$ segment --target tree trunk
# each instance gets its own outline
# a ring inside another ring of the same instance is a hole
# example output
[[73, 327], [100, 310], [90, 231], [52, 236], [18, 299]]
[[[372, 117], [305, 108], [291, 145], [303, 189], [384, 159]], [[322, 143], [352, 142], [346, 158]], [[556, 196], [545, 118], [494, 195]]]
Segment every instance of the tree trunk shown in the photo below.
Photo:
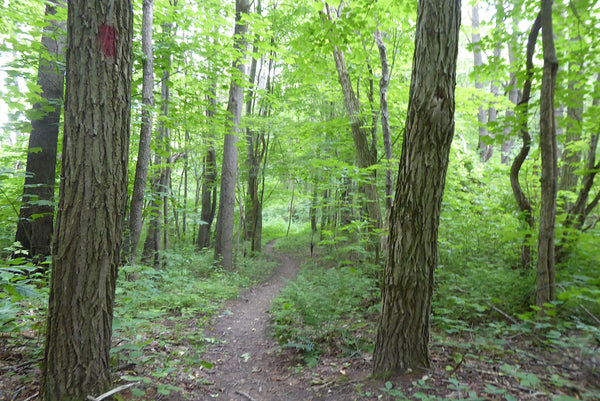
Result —
[[[587, 154], [586, 167], [586, 171], [581, 179], [581, 183], [576, 200], [573, 204], [569, 205], [563, 226], [565, 231], [562, 237], [556, 247], [556, 258], [558, 263], [566, 262], [578, 237], [578, 231], [583, 231], [585, 221], [588, 216], [596, 206], [599, 200], [598, 194], [588, 205], [589, 195], [594, 183], [595, 177], [600, 170], [600, 162], [596, 164], [596, 155], [600, 134], [597, 132], [590, 136], [590, 146]], [[592, 107], [597, 109], [600, 105], [600, 98], [594, 97]], [[600, 79], [600, 73], [596, 77], [596, 94], [598, 87], [598, 82]]]
[[[541, 309], [546, 304], [556, 299], [555, 282], [555, 259], [554, 249], [556, 210], [557, 180], [558, 173], [557, 162], [557, 148], [555, 132], [554, 99], [554, 94], [558, 64], [555, 52], [552, 25], [552, 6], [553, 0], [541, 0], [541, 14], [542, 36], [544, 63], [540, 99], [540, 149], [542, 163], [541, 172], [541, 193], [540, 220], [538, 242], [537, 284], [537, 298], [536, 305]], [[543, 309], [538, 312], [543, 315]]]
[[[217, 197], [216, 182], [217, 178], [216, 159], [216, 153], [214, 145], [214, 130], [209, 128], [208, 148], [203, 163], [202, 184], [201, 197], [202, 201], [201, 212], [201, 220], [196, 241], [196, 247], [200, 250], [210, 247], [210, 238], [211, 228], [216, 212]], [[213, 80], [208, 98], [209, 104], [206, 114], [207, 118], [207, 125], [212, 126], [217, 107], [216, 94], [216, 89], [217, 81]]]
[[[220, 195], [215, 237], [215, 258], [224, 269], [231, 270], [233, 266], [233, 237], [236, 179], [238, 164], [238, 155], [236, 143], [241, 130], [240, 126], [243, 103], [243, 88], [236, 83], [238, 78], [234, 76], [230, 85], [228, 107], [229, 118], [227, 128], [231, 133], [225, 135], [222, 168]], [[234, 47], [241, 55], [233, 63], [233, 67], [237, 70], [236, 74], [241, 76], [245, 74], [244, 54], [246, 46], [245, 36], [248, 28], [246, 24], [241, 21], [243, 14], [249, 14], [249, 0], [236, 0], [236, 15]]]
[[380, 99], [381, 117], [382, 133], [384, 145], [385, 158], [388, 164], [386, 169], [385, 194], [386, 215], [389, 215], [393, 202], [393, 171], [391, 167], [391, 160], [393, 156], [392, 151], [391, 132], [390, 128], [387, 95], [388, 88], [390, 80], [390, 72], [387, 57], [387, 50], [382, 38], [381, 33], [377, 28], [375, 35], [375, 39], [379, 50], [382, 70], [382, 76], [380, 80]]
[[531, 146], [531, 139], [528, 128], [529, 110], [529, 101], [531, 94], [531, 90], [533, 74], [533, 57], [538, 36], [541, 25], [541, 16], [538, 14], [533, 24], [528, 38], [526, 54], [526, 79], [524, 84], [522, 100], [517, 108], [519, 128], [523, 143], [520, 152], [515, 158], [511, 166], [510, 175], [511, 186], [517, 204], [522, 214], [522, 218], [527, 224], [529, 232], [524, 236], [521, 252], [520, 268], [524, 269], [530, 267], [532, 263], [531, 258], [531, 243], [532, 233], [535, 229], [535, 223], [532, 206], [529, 200], [523, 191], [519, 181], [519, 174], [522, 166], [529, 153]]
[[[511, 134], [516, 127], [515, 123], [511, 122], [505, 126], [503, 134], [504, 138], [501, 147], [501, 163], [507, 165], [510, 163], [511, 153], [515, 144], [515, 140]], [[510, 80], [508, 85], [509, 99], [512, 104], [516, 106], [520, 101], [520, 92], [517, 86], [517, 80], [515, 71], [510, 71]], [[514, 66], [515, 62], [515, 56], [513, 47], [510, 43], [508, 46], [509, 60], [509, 65]], [[505, 113], [507, 118], [514, 118], [515, 114], [514, 108], [507, 108]]]
[[[585, 94], [582, 90], [583, 65], [577, 65], [577, 70], [575, 73], [578, 79], [569, 81], [568, 85], [568, 89], [570, 96], [570, 101], [567, 107], [567, 113], [566, 136], [564, 149], [562, 153], [562, 163], [560, 179], [558, 186], [558, 191], [576, 191], [579, 177], [576, 173], [582, 158], [582, 152], [572, 147], [581, 140], [581, 133], [583, 106]], [[566, 198], [562, 209], [568, 210], [571, 206]], [[573, 65], [569, 64], [569, 75], [573, 74]]]
[[[248, 171], [248, 175], [246, 199], [246, 216], [245, 239], [251, 241], [251, 252], [257, 252], [261, 250], [261, 245], [260, 241], [262, 228], [262, 205], [258, 196], [259, 180], [259, 173], [261, 162], [262, 152], [261, 133], [257, 132], [253, 127], [249, 126], [246, 130], [246, 162]], [[256, 89], [259, 85], [259, 76], [257, 79], [257, 70], [258, 62], [257, 57], [252, 57], [249, 79], [252, 86], [249, 97], [246, 102], [246, 115], [251, 116], [254, 112], [256, 101]], [[253, 54], [258, 55], [258, 42], [260, 38], [256, 35], [253, 50]], [[259, 0], [256, 10], [259, 15], [261, 12], [261, 4]], [[262, 59], [261, 61], [261, 71], [262, 69]], [[271, 65], [271, 59], [268, 64]]]
[[[488, 161], [491, 157], [493, 152], [493, 146], [485, 144], [490, 133], [486, 130], [487, 114], [485, 108], [481, 105], [478, 109], [478, 120], [479, 138], [478, 147], [481, 161], [484, 162]], [[482, 55], [480, 43], [481, 39], [479, 28], [479, 3], [475, 2], [472, 9], [472, 39], [473, 47], [474, 67], [476, 70], [483, 65]], [[483, 92], [484, 84], [476, 71], [475, 88]]]
[[[41, 56], [38, 69], [37, 83], [42, 91], [41, 95], [45, 102], [34, 105], [34, 109], [44, 114], [41, 118], [32, 120], [32, 129], [29, 139], [29, 149], [27, 157], [26, 173], [22, 201], [15, 238], [28, 251], [31, 257], [50, 255], [53, 228], [55, 175], [57, 151], [57, 145], [64, 86], [64, 72], [61, 61], [64, 56], [64, 50], [66, 38], [59, 33], [66, 27], [65, 21], [57, 21], [53, 19], [56, 12], [56, 7], [65, 7], [59, 0], [54, 0], [46, 5], [45, 18], [49, 25], [44, 28], [41, 42], [51, 57], [50, 61]], [[42, 111], [45, 107], [50, 107], [49, 112]]]
[[383, 374], [430, 366], [428, 347], [430, 326], [429, 322], [434, 281], [434, 272], [437, 262], [437, 240], [440, 211], [454, 128], [456, 69], [460, 20], [460, 0], [420, 0], [418, 6], [415, 47], [405, 135], [403, 143], [394, 205], [391, 212], [387, 260], [382, 291], [382, 309], [379, 321], [374, 352], [374, 373]]
[[[169, 115], [169, 103], [170, 55], [167, 55], [163, 67], [161, 82], [161, 118], [158, 128], [158, 136], [156, 145], [158, 150], [155, 154], [155, 165], [160, 166], [153, 181], [153, 188], [154, 196], [150, 205], [151, 213], [148, 234], [144, 245], [143, 258], [144, 263], [150, 264], [155, 268], [160, 268], [162, 262], [160, 254], [161, 249], [166, 250], [168, 246], [168, 198], [170, 190], [170, 174], [171, 170], [169, 166], [170, 151], [169, 128], [167, 127], [166, 120]], [[162, 26], [164, 36], [170, 36], [172, 28], [172, 23], [164, 23]]]
[[152, 110], [154, 103], [153, 86], [154, 86], [152, 29], [154, 0], [143, 0], [143, 7], [142, 34], [142, 49], [144, 56], [142, 60], [143, 70], [142, 97], [142, 113], [141, 120], [140, 137], [133, 189], [130, 206], [129, 229], [130, 242], [128, 252], [128, 257], [132, 263], [134, 260], [142, 228], [142, 215], [149, 163], [153, 121], [153, 114]]
[[[352, 134], [357, 154], [357, 163], [359, 168], [366, 169], [377, 163], [376, 152], [376, 148], [369, 146], [368, 138], [372, 135], [366, 128], [370, 125], [360, 116], [367, 113], [361, 113], [361, 107], [359, 101], [354, 92], [345, 60], [344, 54], [338, 46], [333, 46], [333, 54], [339, 80], [344, 97], [344, 102], [350, 119]], [[378, 194], [377, 190], [375, 169], [369, 171], [362, 186], [366, 199], [367, 218], [372, 222], [371, 231], [381, 227], [382, 220]], [[332, 19], [330, 7], [326, 4], [329, 19]]]
[[131, 102], [133, 12], [131, 1], [96, 0], [92, 1], [68, 0], [68, 38], [66, 68], [65, 131], [57, 222], [52, 254], [53, 258], [45, 352], [42, 372], [40, 398], [46, 401], [82, 401], [105, 392], [112, 385], [110, 355], [114, 297], [126, 210]]

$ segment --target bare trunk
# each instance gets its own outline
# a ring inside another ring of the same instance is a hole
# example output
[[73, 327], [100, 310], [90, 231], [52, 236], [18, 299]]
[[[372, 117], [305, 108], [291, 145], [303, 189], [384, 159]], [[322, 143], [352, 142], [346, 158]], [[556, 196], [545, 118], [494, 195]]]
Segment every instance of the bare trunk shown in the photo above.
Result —
[[[538, 246], [537, 281], [537, 298], [536, 305], [541, 309], [548, 303], [556, 299], [555, 282], [555, 258], [554, 249], [556, 210], [557, 180], [558, 173], [557, 162], [557, 148], [555, 132], [554, 99], [554, 94], [558, 64], [555, 52], [552, 25], [552, 0], [542, 0], [541, 13], [542, 36], [544, 63], [540, 99], [540, 146], [542, 163], [541, 172], [541, 198]], [[543, 315], [543, 308], [538, 312]]]
[[[215, 237], [215, 258], [224, 269], [231, 270], [233, 266], [233, 237], [236, 179], [238, 164], [238, 154], [236, 144], [241, 131], [240, 126], [243, 103], [243, 89], [239, 86], [234, 76], [231, 83], [229, 93], [228, 110], [229, 114], [228, 129], [231, 133], [225, 135], [222, 168], [220, 195]], [[245, 35], [248, 28], [246, 24], [241, 22], [242, 15], [248, 13], [250, 5], [248, 0], [236, 0], [236, 15], [234, 47], [243, 54], [246, 47]], [[245, 73], [245, 66], [242, 55], [232, 65], [242, 77]]]
[[[376, 148], [369, 145], [369, 139], [373, 134], [366, 129], [370, 124], [362, 116], [360, 103], [354, 92], [345, 60], [344, 54], [338, 46], [334, 46], [333, 53], [339, 80], [344, 97], [344, 102], [350, 119], [352, 134], [357, 154], [357, 163], [359, 168], [366, 169], [376, 164]], [[376, 175], [374, 169], [365, 174], [365, 178], [362, 188], [366, 196], [366, 201], [367, 217], [371, 222], [371, 230], [375, 230], [381, 226], [382, 220], [376, 183]], [[330, 7], [326, 4], [329, 18], [332, 19]]]
[[527, 223], [528, 232], [524, 238], [521, 253], [520, 267], [523, 269], [530, 267], [532, 263], [531, 258], [531, 243], [532, 233], [535, 229], [535, 223], [532, 206], [529, 200], [523, 191], [519, 181], [519, 176], [520, 170], [531, 148], [531, 139], [528, 128], [529, 106], [533, 74], [533, 57], [538, 36], [541, 25], [541, 16], [538, 15], [531, 28], [527, 43], [526, 60], [526, 78], [523, 91], [523, 98], [517, 108], [517, 113], [519, 128], [523, 143], [520, 152], [515, 158], [511, 167], [510, 176], [511, 186], [517, 205], [521, 211], [523, 220]]
[[[217, 178], [216, 157], [216, 153], [214, 145], [214, 133], [211, 127], [208, 140], [208, 149], [203, 162], [202, 184], [201, 195], [202, 202], [201, 211], [201, 220], [196, 241], [197, 248], [201, 250], [210, 246], [210, 236], [212, 224], [216, 213], [217, 197], [216, 182]], [[216, 113], [217, 104], [216, 99], [216, 80], [212, 82], [209, 97], [209, 105], [206, 114], [208, 124], [213, 124], [213, 120]]]
[[[388, 88], [390, 81], [390, 72], [387, 57], [387, 51], [379, 30], [375, 32], [375, 39], [379, 50], [382, 70], [382, 76], [380, 82], [380, 97], [381, 119], [383, 141], [384, 143], [385, 158], [389, 165], [393, 156], [392, 151], [391, 132], [390, 128], [387, 95]], [[386, 170], [385, 193], [386, 215], [389, 215], [393, 202], [393, 171], [390, 165]]]
[[127, 249], [128, 256], [130, 261], [134, 261], [137, 248], [142, 228], [142, 215], [150, 157], [150, 147], [152, 134], [153, 118], [152, 110], [154, 103], [153, 87], [154, 83], [153, 60], [153, 42], [152, 35], [153, 13], [154, 0], [143, 0], [143, 7], [142, 36], [142, 49], [144, 56], [142, 61], [143, 69], [142, 98], [142, 112], [140, 133], [140, 137], [133, 189], [130, 205], [129, 228], [129, 249]]
[[434, 273], [437, 263], [437, 243], [439, 220], [445, 180], [454, 128], [456, 69], [460, 20], [460, 0], [421, 0], [418, 6], [415, 48], [405, 135], [402, 148], [394, 205], [391, 212], [387, 260], [382, 291], [382, 307], [378, 327], [374, 352], [374, 374], [386, 374], [430, 366], [428, 347], [430, 326], [429, 322], [434, 282]]
[[[481, 160], [484, 162], [488, 161], [491, 157], [493, 152], [493, 146], [487, 144], [489, 133], [486, 128], [487, 118], [486, 110], [483, 105], [480, 105], [478, 109], [479, 138], [478, 147]], [[481, 48], [480, 44], [481, 38], [479, 30], [479, 3], [475, 2], [472, 9], [472, 37], [473, 49], [474, 65], [475, 69], [480, 68], [483, 64]], [[483, 91], [485, 85], [476, 72], [475, 87], [477, 89]]]
[[68, 4], [68, 39], [66, 65], [65, 120], [62, 167], [57, 221], [52, 253], [53, 259], [45, 349], [41, 381], [40, 398], [45, 401], [84, 401], [89, 396], [99, 396], [112, 386], [110, 353], [115, 289], [126, 212], [131, 101], [133, 12], [131, 1], [96, 0], [91, 7], [89, 2], [70, 0]]
[[[45, 19], [51, 23], [44, 29], [41, 42], [53, 60], [48, 60], [44, 57], [40, 57], [38, 70], [37, 83], [41, 89], [44, 102], [34, 105], [34, 110], [44, 115], [40, 118], [32, 120], [32, 130], [30, 135], [22, 202], [15, 238], [29, 253], [33, 257], [40, 255], [44, 257], [50, 255], [53, 229], [55, 176], [56, 169], [57, 147], [61, 110], [63, 101], [64, 71], [61, 65], [61, 60], [64, 56], [64, 49], [67, 39], [58, 32], [66, 27], [65, 21], [53, 20], [57, 7], [65, 7], [60, 1], [55, 0], [46, 4]], [[48, 112], [41, 111], [45, 107], [51, 107]]]
[[[151, 213], [149, 226], [142, 257], [143, 262], [157, 268], [161, 267], [161, 260], [160, 251], [166, 247], [168, 242], [167, 231], [167, 209], [170, 169], [167, 167], [161, 167], [157, 172], [153, 184], [153, 190], [154, 196], [150, 206]], [[157, 146], [160, 150], [155, 155], [155, 165], [159, 166], [164, 163], [168, 165], [168, 156], [163, 158], [159, 155], [168, 152], [169, 144], [169, 134], [164, 119], [159, 124], [159, 133], [157, 141]], [[168, 107], [169, 91], [168, 86], [169, 74], [169, 70], [163, 70], [163, 75], [161, 81], [161, 116], [165, 119], [168, 115]], [[165, 234], [161, 240], [161, 233]]]

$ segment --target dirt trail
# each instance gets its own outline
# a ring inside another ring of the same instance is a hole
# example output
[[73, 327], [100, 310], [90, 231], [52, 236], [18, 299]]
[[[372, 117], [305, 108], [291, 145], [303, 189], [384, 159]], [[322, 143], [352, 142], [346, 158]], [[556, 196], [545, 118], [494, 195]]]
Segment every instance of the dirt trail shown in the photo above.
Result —
[[274, 253], [273, 248], [274, 243], [270, 242], [266, 248], [266, 252], [273, 255], [278, 261], [280, 265], [269, 280], [228, 305], [218, 317], [212, 329], [205, 331], [205, 336], [215, 338], [219, 343], [210, 347], [202, 358], [214, 364], [213, 368], [207, 371], [207, 380], [212, 384], [203, 388], [207, 395], [206, 399], [262, 401], [293, 399], [310, 400], [315, 393], [309, 390], [304, 393], [298, 385], [299, 379], [293, 379], [288, 371], [281, 367], [281, 362], [277, 359], [279, 347], [276, 341], [269, 337], [267, 332], [268, 312], [272, 301], [286, 285], [286, 281], [295, 277], [300, 269], [300, 260], [281, 254]]

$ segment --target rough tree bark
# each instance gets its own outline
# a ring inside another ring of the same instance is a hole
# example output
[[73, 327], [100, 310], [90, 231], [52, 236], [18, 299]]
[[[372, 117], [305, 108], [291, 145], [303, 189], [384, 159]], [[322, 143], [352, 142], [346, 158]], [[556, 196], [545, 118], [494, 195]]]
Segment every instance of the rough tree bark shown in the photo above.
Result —
[[69, 0], [67, 37], [65, 118], [62, 167], [56, 229], [52, 253], [53, 259], [45, 349], [41, 381], [40, 398], [45, 401], [83, 401], [89, 396], [101, 395], [112, 385], [110, 356], [114, 295], [126, 212], [131, 101], [133, 12], [131, 1], [97, 0]]
[[[555, 235], [557, 184], [558, 173], [557, 162], [557, 151], [555, 119], [554, 96], [558, 65], [554, 44], [552, 22], [552, 8], [553, 0], [541, 0], [541, 16], [543, 55], [544, 61], [540, 99], [540, 126], [541, 180], [541, 192], [540, 219], [538, 241], [537, 290], [536, 305], [541, 308], [556, 298], [555, 281], [555, 249], [554, 245]], [[543, 314], [543, 308], [538, 313]]]
[[511, 165], [510, 176], [511, 186], [517, 204], [528, 227], [529, 232], [524, 236], [521, 252], [520, 268], [524, 269], [531, 266], [531, 243], [532, 233], [535, 229], [535, 221], [531, 204], [524, 192], [520, 184], [519, 177], [520, 170], [529, 153], [531, 146], [531, 138], [528, 127], [529, 111], [529, 102], [531, 95], [532, 80], [534, 71], [533, 57], [538, 36], [541, 25], [541, 15], [538, 14], [533, 24], [528, 38], [526, 54], [526, 79], [524, 83], [522, 98], [521, 102], [517, 105], [517, 119], [522, 140], [522, 147]]
[[[234, 77], [230, 85], [228, 106], [227, 110], [229, 114], [228, 125], [229, 133], [225, 135], [222, 168], [220, 194], [215, 237], [215, 258], [224, 269], [233, 269], [233, 237], [236, 179], [238, 164], [238, 155], [236, 143], [241, 132], [240, 124], [243, 105], [243, 89], [237, 82], [238, 77]], [[250, 5], [248, 0], [236, 0], [236, 15], [234, 47], [238, 53], [237, 59], [233, 62], [233, 66], [242, 77], [245, 73], [244, 54], [247, 45], [245, 37], [248, 28], [246, 23], [242, 21], [243, 15], [248, 14]]]
[[456, 69], [460, 20], [460, 0], [420, 0], [418, 6], [414, 56], [405, 135], [403, 143], [394, 204], [391, 212], [387, 260], [382, 291], [382, 309], [379, 321], [374, 352], [374, 374], [383, 374], [430, 366], [428, 347], [430, 326], [429, 322], [434, 281], [434, 272], [437, 262], [437, 241], [440, 211], [454, 128]]
[[140, 137], [133, 189], [130, 205], [129, 232], [128, 256], [130, 261], [134, 261], [137, 248], [142, 228], [142, 214], [150, 157], [150, 149], [153, 121], [153, 114], [152, 110], [154, 103], [153, 87], [154, 83], [153, 60], [153, 46], [152, 32], [154, 0], [143, 0], [142, 41], [142, 51], [144, 55], [142, 62], [143, 68], [142, 99], [142, 109], [140, 133]]
[[34, 109], [44, 115], [40, 119], [31, 120], [32, 129], [29, 139], [29, 149], [27, 157], [26, 172], [22, 201], [15, 238], [29, 253], [30, 257], [50, 255], [53, 229], [55, 176], [58, 136], [61, 110], [63, 101], [64, 79], [64, 73], [61, 60], [64, 56], [64, 50], [66, 39], [63, 32], [66, 28], [66, 22], [53, 20], [57, 7], [65, 7], [63, 3], [57, 0], [51, 0], [46, 6], [45, 19], [49, 24], [44, 28], [41, 42], [51, 57], [50, 61], [45, 57], [40, 57], [38, 70], [37, 83], [41, 89], [44, 102], [34, 105]]

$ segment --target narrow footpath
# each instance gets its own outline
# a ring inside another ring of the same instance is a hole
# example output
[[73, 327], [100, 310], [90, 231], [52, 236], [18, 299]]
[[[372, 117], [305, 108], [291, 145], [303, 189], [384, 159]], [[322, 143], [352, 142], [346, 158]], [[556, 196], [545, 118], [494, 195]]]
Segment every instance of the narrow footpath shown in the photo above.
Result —
[[268, 336], [267, 330], [269, 318], [268, 311], [273, 300], [285, 286], [287, 281], [295, 277], [300, 270], [300, 261], [287, 255], [278, 254], [273, 251], [274, 241], [266, 246], [266, 252], [274, 256], [279, 261], [279, 266], [268, 281], [256, 287], [228, 305], [216, 319], [213, 327], [205, 332], [206, 336], [215, 339], [217, 343], [209, 348], [202, 358], [214, 364], [213, 368], [206, 371], [209, 385], [204, 387], [208, 399], [244, 401], [308, 400], [315, 394], [309, 389], [304, 391], [297, 379], [293, 379], [290, 372], [282, 367], [278, 357], [279, 347], [276, 341]]

